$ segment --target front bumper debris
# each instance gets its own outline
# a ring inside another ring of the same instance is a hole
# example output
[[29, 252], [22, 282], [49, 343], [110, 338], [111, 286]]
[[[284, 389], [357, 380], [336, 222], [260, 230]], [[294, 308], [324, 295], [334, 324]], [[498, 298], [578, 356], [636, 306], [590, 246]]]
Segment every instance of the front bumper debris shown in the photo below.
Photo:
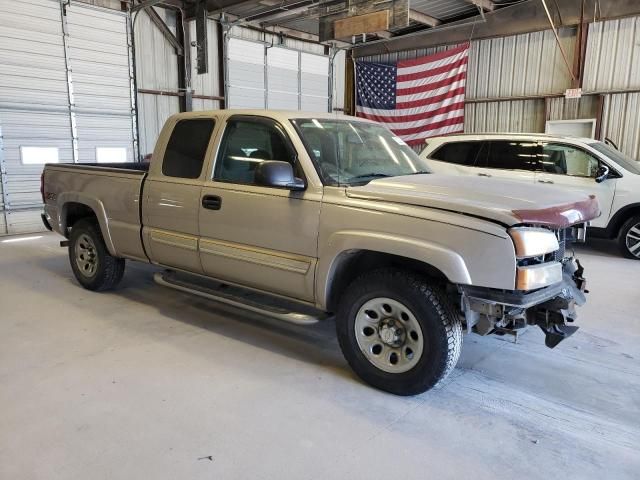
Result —
[[459, 286], [461, 297], [461, 306], [465, 319], [468, 333], [473, 331], [482, 335], [493, 333], [508, 333], [515, 334], [529, 325], [538, 325], [545, 334], [546, 347], [553, 348], [577, 331], [578, 327], [568, 324], [574, 322], [577, 317], [576, 307], [586, 303], [586, 281], [583, 276], [583, 268], [577, 260], [567, 259], [563, 265], [562, 281], [554, 285], [530, 292], [495, 290], [469, 286]]

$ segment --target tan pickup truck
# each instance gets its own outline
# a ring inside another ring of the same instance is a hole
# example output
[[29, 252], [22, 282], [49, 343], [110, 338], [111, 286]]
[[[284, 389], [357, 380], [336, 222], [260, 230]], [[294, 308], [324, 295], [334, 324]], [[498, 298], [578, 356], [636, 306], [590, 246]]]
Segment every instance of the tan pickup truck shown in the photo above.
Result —
[[463, 332], [514, 334], [529, 325], [538, 325], [546, 334], [546, 345], [552, 347], [575, 331], [575, 305], [584, 303], [582, 268], [569, 254], [568, 243], [584, 239], [585, 224], [599, 214], [597, 202], [591, 197], [566, 193], [558, 190], [488, 178], [453, 177], [430, 174], [427, 165], [402, 140], [377, 123], [344, 116], [285, 112], [227, 110], [178, 114], [169, 119], [161, 132], [150, 164], [49, 164], [43, 172], [44, 223], [66, 238], [71, 266], [79, 284], [94, 291], [115, 287], [123, 276], [126, 259], [148, 262], [167, 268], [155, 278], [163, 285], [295, 323], [307, 324], [334, 313], [339, 344], [352, 369], [370, 385], [400, 395], [418, 394], [436, 385], [454, 368], [461, 351]]

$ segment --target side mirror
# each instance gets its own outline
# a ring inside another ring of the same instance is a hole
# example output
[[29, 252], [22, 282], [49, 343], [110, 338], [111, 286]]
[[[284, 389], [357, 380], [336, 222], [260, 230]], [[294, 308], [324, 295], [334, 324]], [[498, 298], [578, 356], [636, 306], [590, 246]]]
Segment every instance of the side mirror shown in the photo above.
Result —
[[601, 165], [597, 168], [595, 178], [596, 183], [601, 183], [607, 179], [610, 172], [609, 166], [608, 168], [606, 165]]
[[256, 166], [254, 179], [257, 185], [271, 187], [288, 189], [294, 191], [305, 190], [305, 185], [303, 180], [294, 176], [293, 168], [289, 162], [269, 160], [261, 162]]

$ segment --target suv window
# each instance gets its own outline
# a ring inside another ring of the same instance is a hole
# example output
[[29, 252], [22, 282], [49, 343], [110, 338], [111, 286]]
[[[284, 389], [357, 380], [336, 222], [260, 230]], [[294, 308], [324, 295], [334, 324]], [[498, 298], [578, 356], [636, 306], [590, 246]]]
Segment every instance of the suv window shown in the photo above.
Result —
[[542, 170], [548, 173], [582, 177], [595, 177], [599, 164], [598, 159], [583, 150], [571, 145], [557, 144], [548, 143], [543, 145], [541, 160]]
[[268, 160], [288, 161], [295, 168], [295, 157], [293, 149], [281, 128], [274, 121], [267, 119], [232, 119], [228, 122], [216, 163], [214, 179], [220, 181], [245, 184], [254, 184], [254, 175], [256, 166], [261, 162]]
[[180, 120], [175, 126], [168, 142], [162, 164], [162, 172], [165, 176], [191, 179], [198, 178], [201, 173], [206, 153], [215, 123], [213, 119], [204, 118]]
[[482, 149], [484, 142], [480, 141], [468, 141], [464, 142], [453, 142], [445, 144], [439, 148], [429, 156], [429, 158], [453, 164], [468, 166], [474, 166]]
[[540, 148], [537, 142], [533, 141], [524, 142], [522, 141], [498, 140], [488, 141], [488, 153], [485, 166], [479, 163], [475, 166], [498, 169], [535, 171], [538, 166], [538, 156]]

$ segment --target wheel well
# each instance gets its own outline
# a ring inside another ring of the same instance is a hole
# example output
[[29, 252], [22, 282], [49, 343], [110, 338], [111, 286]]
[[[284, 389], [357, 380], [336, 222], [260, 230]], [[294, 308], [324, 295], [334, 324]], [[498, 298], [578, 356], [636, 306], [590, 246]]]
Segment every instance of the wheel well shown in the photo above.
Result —
[[616, 238], [619, 234], [621, 228], [626, 221], [630, 218], [634, 216], [640, 216], [640, 204], [633, 204], [622, 209], [616, 213], [610, 222], [607, 228], [607, 233], [610, 238]]
[[341, 254], [336, 261], [339, 265], [333, 270], [327, 298], [327, 310], [331, 312], [336, 311], [341, 296], [352, 281], [364, 273], [382, 268], [396, 268], [420, 274], [428, 277], [438, 284], [445, 285], [449, 282], [446, 276], [438, 269], [424, 262], [409, 258], [383, 252], [364, 250], [352, 250]]
[[65, 204], [65, 230], [72, 227], [76, 223], [80, 220], [89, 217], [97, 218], [97, 216], [93, 210], [87, 205], [75, 202], [70, 202]]

